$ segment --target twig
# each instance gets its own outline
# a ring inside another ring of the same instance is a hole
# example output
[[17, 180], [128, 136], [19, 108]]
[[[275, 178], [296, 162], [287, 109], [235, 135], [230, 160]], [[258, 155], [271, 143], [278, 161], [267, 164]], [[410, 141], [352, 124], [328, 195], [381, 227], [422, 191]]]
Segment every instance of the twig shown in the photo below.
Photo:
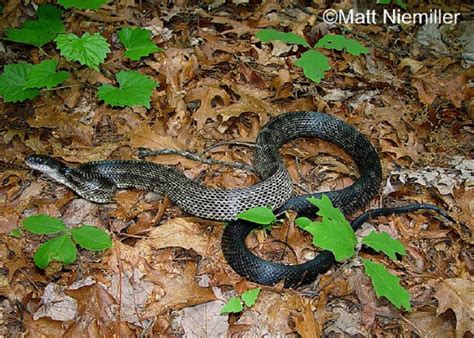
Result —
[[167, 154], [175, 154], [192, 160], [211, 165], [213, 164], [217, 164], [244, 170], [254, 173], [258, 173], [253, 167], [243, 163], [239, 162], [233, 162], [211, 159], [204, 158], [196, 154], [186, 151], [176, 149], [172, 149], [152, 150], [144, 148], [140, 148], [138, 155], [140, 159], [151, 156], [155, 156]]
[[252, 148], [260, 148], [260, 146], [254, 143], [237, 141], [221, 141], [204, 149], [204, 152], [207, 152], [223, 145], [235, 145], [244, 146]]
[[114, 16], [106, 15], [104, 10], [96, 13], [94, 12], [87, 12], [78, 10], [74, 10], [75, 13], [86, 17], [92, 20], [102, 22], [109, 23], [122, 22], [127, 21], [131, 18], [124, 16]]
[[288, 225], [287, 228], [286, 236], [285, 239], [285, 243], [284, 241], [285, 245], [283, 251], [279, 259], [279, 261], [282, 261], [286, 253], [286, 249], [288, 245], [289, 247], [288, 241], [290, 229], [290, 225]]
[[[305, 178], [302, 174], [300, 168], [300, 161], [299, 157], [295, 156], [294, 157], [295, 161], [298, 175], [301, 180], [305, 180]], [[310, 193], [306, 187], [305, 184], [294, 182], [293, 184], [306, 194]]]

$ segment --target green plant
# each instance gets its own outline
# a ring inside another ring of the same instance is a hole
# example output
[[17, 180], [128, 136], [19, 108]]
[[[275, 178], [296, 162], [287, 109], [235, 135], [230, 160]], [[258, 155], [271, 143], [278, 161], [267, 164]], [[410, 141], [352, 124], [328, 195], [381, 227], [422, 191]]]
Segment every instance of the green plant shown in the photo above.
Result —
[[[408, 4], [405, 1], [401, 0], [395, 0], [395, 4], [404, 9], [406, 9], [408, 8]], [[388, 5], [392, 3], [392, 0], [377, 0], [377, 4], [386, 5]]]
[[[319, 221], [313, 221], [308, 218], [304, 217], [297, 218], [295, 222], [302, 229], [309, 232], [313, 237], [313, 245], [332, 252], [336, 260], [340, 262], [354, 257], [356, 253], [357, 238], [352, 228], [340, 210], [334, 207], [331, 201], [326, 195], [322, 195], [321, 199], [309, 198], [309, 202], [318, 208], [317, 215], [322, 219]], [[402, 307], [407, 310], [411, 310], [410, 299], [410, 293], [399, 284], [400, 279], [386, 270], [384, 266], [366, 259], [362, 259], [365, 272], [370, 278], [373, 286], [378, 297], [384, 296], [399, 309]], [[396, 258], [396, 253], [402, 255], [406, 254], [403, 244], [384, 232], [379, 233], [373, 232], [361, 239], [362, 244], [372, 248], [377, 251], [381, 251], [394, 261]], [[272, 219], [267, 215], [272, 210], [268, 208], [258, 208], [258, 211], [247, 211], [246, 220], [251, 221], [258, 220], [257, 224], [262, 224], [262, 215], [252, 216], [261, 212], [267, 220]], [[273, 221], [265, 225], [273, 223]]]
[[242, 311], [244, 306], [250, 307], [254, 305], [260, 293], [261, 289], [259, 288], [253, 288], [255, 289], [250, 289], [246, 291], [240, 296], [231, 297], [223, 307], [220, 312], [220, 314], [233, 313], [238, 313]]
[[0, 76], [0, 95], [4, 97], [5, 102], [21, 102], [27, 99], [31, 99], [39, 95], [39, 89], [46, 87], [46, 88], [50, 89], [66, 80], [70, 75], [68, 72], [62, 71], [57, 72], [56, 70], [58, 63], [56, 60], [49, 59], [51, 60], [46, 60], [36, 65], [25, 63], [11, 64], [5, 66], [5, 71]]
[[150, 109], [150, 102], [153, 89], [159, 85], [146, 76], [136, 71], [120, 71], [117, 75], [117, 80], [119, 84], [119, 87], [115, 87], [107, 84], [103, 85], [99, 88], [98, 95], [99, 99], [104, 100], [104, 102], [113, 106], [117, 106], [121, 107], [126, 106], [142, 105]]
[[151, 32], [145, 29], [140, 28], [136, 28], [124, 27], [118, 32], [119, 39], [126, 49], [124, 55], [134, 61], [138, 60], [142, 57], [147, 56], [152, 53], [162, 51], [156, 44], [151, 41]]
[[64, 32], [65, 28], [61, 18], [63, 11], [54, 5], [46, 4], [38, 7], [37, 15], [39, 19], [35, 20], [27, 20], [21, 28], [8, 29], [6, 33], [6, 39], [15, 42], [33, 45], [37, 47], [40, 47], [51, 41], [60, 33]]
[[262, 29], [256, 33], [256, 37], [262, 42], [281, 41], [290, 44], [296, 44], [310, 49], [301, 54], [300, 58], [296, 60], [295, 65], [303, 69], [304, 76], [317, 83], [319, 83], [324, 76], [325, 72], [331, 69], [328, 58], [323, 54], [318, 51], [314, 50], [315, 48], [334, 49], [341, 51], [344, 50], [353, 55], [358, 55], [370, 52], [369, 50], [357, 41], [352, 39], [347, 38], [341, 35], [326, 35], [315, 44], [312, 49], [308, 42], [302, 37], [291, 32], [282, 32], [272, 29]]
[[[79, 227], [72, 228], [68, 228], [60, 219], [46, 215], [42, 214], [25, 218], [22, 223], [24, 229], [34, 234], [41, 235], [46, 235], [57, 234], [57, 236], [48, 240], [40, 245], [33, 258], [36, 266], [44, 270], [52, 260], [62, 262], [66, 265], [73, 263], [77, 257], [77, 244], [83, 248], [93, 251], [101, 251], [112, 247], [112, 241], [108, 234], [103, 230], [90, 225], [83, 225]], [[9, 234], [14, 237], [20, 237], [21, 233], [20, 229], [15, 229]]]
[[[54, 39], [61, 55], [70, 61], [77, 62], [98, 71], [110, 50], [110, 46], [106, 39], [99, 33], [91, 34], [86, 32], [80, 37], [74, 34], [68, 33], [61, 34], [65, 29], [61, 17], [63, 11], [54, 5], [42, 5], [38, 7], [37, 20], [27, 20], [22, 28], [7, 30], [6, 40], [29, 44], [40, 47]], [[70, 73], [63, 71], [57, 71], [58, 64], [56, 60], [48, 59], [36, 65], [24, 63], [5, 65], [4, 73], [0, 74], [0, 94], [6, 102], [20, 102], [37, 97], [40, 93], [39, 89], [45, 88], [52, 89], [70, 77]], [[99, 89], [98, 95], [105, 103], [118, 107], [142, 105], [150, 108], [151, 91], [159, 85], [147, 77], [135, 71], [122, 71], [117, 74], [118, 88], [103, 84]], [[137, 60], [154, 52], [163, 51], [150, 40], [151, 33], [145, 29], [125, 27], [118, 34], [120, 40], [126, 48], [125, 55], [132, 60]], [[98, 9], [106, 0], [62, 0], [58, 2], [66, 8], [91, 9]]]
[[88, 9], [95, 10], [99, 9], [102, 5], [108, 2], [108, 0], [58, 0], [58, 3], [64, 7], [68, 9], [69, 8], [74, 8], [83, 10]]
[[60, 84], [69, 78], [70, 74], [65, 71], [56, 71], [58, 65], [58, 61], [52, 59], [48, 59], [32, 67], [30, 72], [27, 77], [26, 88], [41, 88], [45, 87], [50, 89]]
[[93, 69], [99, 71], [98, 66], [103, 63], [107, 55], [110, 51], [110, 46], [105, 38], [98, 33], [92, 35], [89, 33], [85, 33], [80, 37], [77, 36], [71, 33], [58, 35], [54, 41], [55, 41], [60, 52], [68, 61], [76, 61]]
[[5, 102], [21, 102], [27, 99], [31, 99], [39, 95], [39, 90], [35, 88], [27, 88], [26, 84], [33, 65], [25, 63], [14, 64], [6, 65], [4, 71], [0, 76], [0, 94], [4, 99]]

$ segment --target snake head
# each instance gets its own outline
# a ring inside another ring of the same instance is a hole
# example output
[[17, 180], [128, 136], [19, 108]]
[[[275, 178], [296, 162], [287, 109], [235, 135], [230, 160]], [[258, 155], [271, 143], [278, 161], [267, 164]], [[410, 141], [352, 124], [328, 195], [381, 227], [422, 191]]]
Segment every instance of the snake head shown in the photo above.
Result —
[[98, 203], [109, 203], [117, 189], [115, 183], [105, 177], [95, 173], [70, 167], [63, 163], [49, 156], [34, 154], [35, 155], [30, 155], [25, 158], [25, 163], [31, 168], [39, 171], [56, 181], [68, 187], [73, 190], [82, 197], [90, 201]]
[[33, 154], [25, 157], [25, 163], [31, 168], [35, 170], [39, 171], [55, 180], [56, 181], [63, 184], [66, 184], [65, 180], [64, 173], [68, 168], [65, 164], [47, 155]]

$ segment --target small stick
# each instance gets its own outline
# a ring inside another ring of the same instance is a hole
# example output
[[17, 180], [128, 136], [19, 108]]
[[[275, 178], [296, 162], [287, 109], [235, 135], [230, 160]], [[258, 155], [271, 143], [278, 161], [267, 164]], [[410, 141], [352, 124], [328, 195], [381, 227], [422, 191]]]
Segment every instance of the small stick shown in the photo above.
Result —
[[257, 144], [248, 142], [234, 141], [222, 141], [208, 147], [204, 149], [204, 152], [207, 152], [215, 148], [219, 147], [223, 145], [236, 145], [248, 147], [253, 148], [259, 148], [261, 147]]
[[155, 156], [167, 154], [175, 154], [192, 160], [211, 165], [213, 164], [217, 164], [244, 170], [254, 173], [257, 173], [253, 167], [243, 163], [239, 162], [233, 162], [211, 159], [204, 158], [196, 154], [186, 151], [176, 149], [172, 149], [152, 150], [144, 148], [140, 148], [138, 155], [140, 159], [151, 156]]

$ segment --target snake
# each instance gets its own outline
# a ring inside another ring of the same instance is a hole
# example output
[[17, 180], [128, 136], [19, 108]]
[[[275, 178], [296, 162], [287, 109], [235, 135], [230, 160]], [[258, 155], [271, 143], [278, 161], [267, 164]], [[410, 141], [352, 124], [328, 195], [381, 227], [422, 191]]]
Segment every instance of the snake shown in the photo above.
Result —
[[[74, 168], [48, 155], [34, 154], [26, 156], [25, 163], [31, 168], [37, 170], [73, 190], [81, 197], [95, 203], [110, 203], [116, 192], [122, 189], [139, 189], [166, 195], [185, 212], [206, 219], [229, 222], [223, 232], [221, 246], [225, 259], [235, 271], [253, 281], [270, 286], [284, 280], [284, 287], [294, 287], [311, 282], [320, 274], [328, 270], [335, 262], [333, 254], [328, 251], [323, 251], [313, 259], [303, 264], [289, 265], [263, 260], [251, 252], [245, 245], [245, 238], [256, 225], [250, 222], [238, 219], [238, 214], [255, 207], [270, 207], [279, 215], [290, 209], [301, 215], [313, 216], [318, 209], [308, 201], [309, 196], [319, 198], [323, 193], [327, 195], [335, 207], [340, 209], [345, 216], [365, 207], [378, 194], [382, 180], [382, 169], [378, 153], [366, 136], [341, 119], [325, 113], [311, 111], [283, 113], [273, 118], [261, 128], [257, 136], [253, 165], [262, 180], [258, 183], [244, 188], [227, 189], [210, 187], [192, 180], [175, 168], [142, 160], [106, 160], [86, 162]], [[349, 155], [358, 168], [359, 176], [354, 183], [347, 187], [338, 190], [312, 193], [294, 196], [293, 182], [279, 152], [279, 148], [285, 143], [301, 137], [314, 137], [333, 143]], [[417, 210], [422, 208], [435, 210], [437, 207], [430, 205], [419, 205], [407, 207], [378, 209], [363, 214], [351, 224], [354, 229], [358, 228], [368, 217]]]

